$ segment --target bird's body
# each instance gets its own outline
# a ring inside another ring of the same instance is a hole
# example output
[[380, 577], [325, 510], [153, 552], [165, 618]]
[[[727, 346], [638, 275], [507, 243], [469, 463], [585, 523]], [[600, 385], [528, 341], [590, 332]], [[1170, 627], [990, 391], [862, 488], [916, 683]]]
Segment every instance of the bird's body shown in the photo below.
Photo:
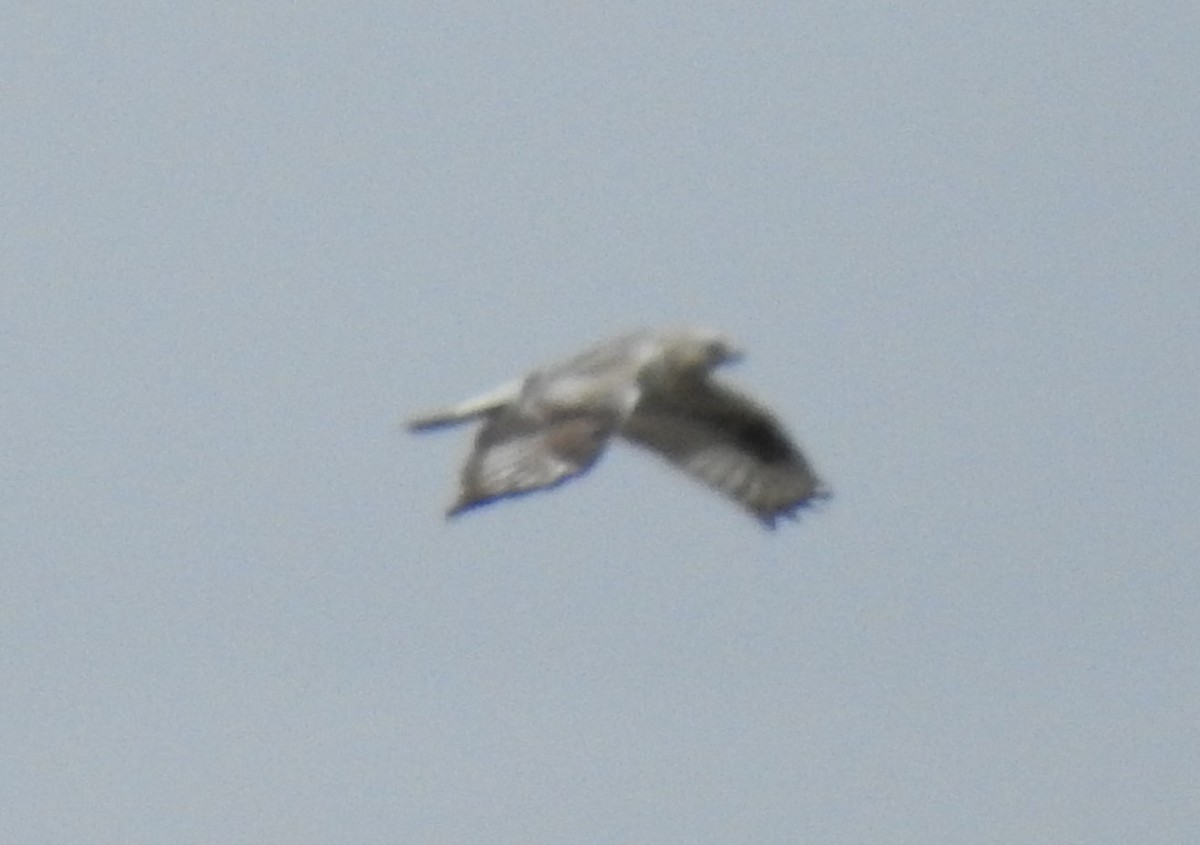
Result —
[[447, 513], [453, 515], [496, 499], [554, 486], [587, 471], [615, 435], [652, 451], [741, 504], [767, 525], [829, 494], [771, 414], [756, 403], [710, 378], [712, 368], [740, 356], [728, 341], [716, 333], [696, 328], [631, 333], [594, 347], [562, 363], [542, 368], [521, 379], [459, 404], [419, 416], [408, 424], [411, 430], [422, 431], [482, 418], [483, 422], [462, 473], [459, 496]]

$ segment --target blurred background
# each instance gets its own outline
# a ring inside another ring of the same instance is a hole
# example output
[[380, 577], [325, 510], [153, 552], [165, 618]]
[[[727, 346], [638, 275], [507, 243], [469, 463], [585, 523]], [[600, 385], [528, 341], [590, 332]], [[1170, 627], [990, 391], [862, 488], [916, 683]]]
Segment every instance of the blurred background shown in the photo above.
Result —
[[[0, 237], [0, 672], [0, 822], [6, 841], [40, 843], [1180, 843], [1200, 829], [1200, 523], [1200, 222], [1200, 14], [1191, 4], [877, 4], [426, 4], [319, 1], [236, 5], [20, 3], [1, 14]], [[617, 445], [590, 475], [557, 491], [442, 520], [471, 432], [410, 437], [398, 423], [408, 413], [472, 394], [619, 331], [667, 323], [715, 325], [741, 340], [750, 355], [726, 375], [778, 412], [837, 494], [830, 503], [773, 533], [651, 456]]]

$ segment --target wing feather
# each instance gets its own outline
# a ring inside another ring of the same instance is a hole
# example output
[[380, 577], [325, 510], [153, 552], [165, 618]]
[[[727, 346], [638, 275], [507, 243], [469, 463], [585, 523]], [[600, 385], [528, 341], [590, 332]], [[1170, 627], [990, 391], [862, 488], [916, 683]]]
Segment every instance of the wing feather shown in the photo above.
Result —
[[830, 495], [801, 452], [770, 413], [750, 399], [709, 379], [693, 379], [646, 391], [620, 431], [631, 442], [654, 451], [695, 478], [737, 502], [770, 527], [779, 516], [795, 516], [798, 509]]
[[513, 408], [508, 408], [488, 419], [477, 435], [474, 448], [463, 469], [458, 498], [446, 514], [451, 516], [500, 498], [518, 495], [555, 486], [586, 471], [602, 453], [612, 429], [601, 416], [590, 414], [569, 415], [545, 422], [529, 419]]

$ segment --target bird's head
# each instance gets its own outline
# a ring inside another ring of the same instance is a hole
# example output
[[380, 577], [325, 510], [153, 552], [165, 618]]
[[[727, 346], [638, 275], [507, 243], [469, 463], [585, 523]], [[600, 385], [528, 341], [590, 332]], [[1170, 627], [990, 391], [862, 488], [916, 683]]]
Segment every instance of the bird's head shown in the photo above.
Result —
[[667, 345], [667, 354], [674, 369], [683, 372], [704, 373], [721, 364], [735, 362], [742, 357], [742, 351], [732, 339], [718, 332], [702, 329], [686, 329], [676, 334]]

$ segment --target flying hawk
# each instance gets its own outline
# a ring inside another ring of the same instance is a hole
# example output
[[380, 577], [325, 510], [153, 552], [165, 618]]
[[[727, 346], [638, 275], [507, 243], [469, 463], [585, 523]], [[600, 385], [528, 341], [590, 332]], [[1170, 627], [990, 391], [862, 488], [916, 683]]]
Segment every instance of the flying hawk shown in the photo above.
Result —
[[448, 517], [501, 498], [553, 487], [585, 472], [594, 464], [614, 435], [651, 451], [740, 504], [769, 528], [779, 516], [795, 517], [799, 509], [830, 494], [773, 416], [759, 404], [710, 377], [715, 366], [740, 359], [740, 352], [726, 337], [708, 330], [687, 328], [632, 333], [606, 342], [564, 362], [548, 366], [480, 396], [412, 418], [408, 429], [419, 432], [481, 418], [473, 449], [463, 469], [457, 499], [446, 512]]

